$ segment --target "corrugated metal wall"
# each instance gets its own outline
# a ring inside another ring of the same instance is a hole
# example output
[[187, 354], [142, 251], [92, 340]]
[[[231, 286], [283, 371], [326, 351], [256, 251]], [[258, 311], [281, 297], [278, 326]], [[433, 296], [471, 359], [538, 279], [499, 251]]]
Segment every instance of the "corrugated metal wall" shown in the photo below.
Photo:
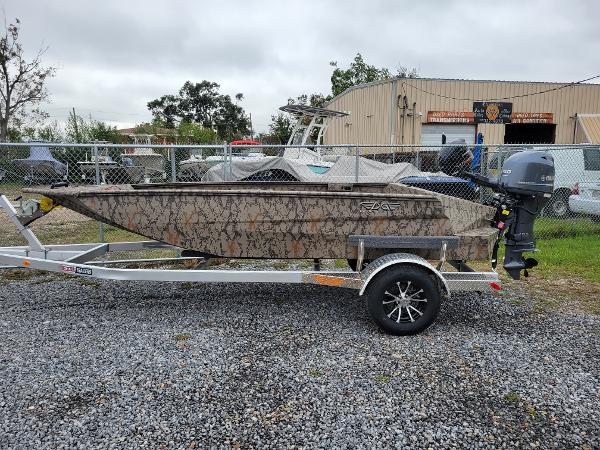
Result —
[[[396, 94], [392, 95], [393, 81], [388, 81], [366, 85], [352, 89], [340, 95], [327, 105], [328, 108], [350, 112], [352, 116], [332, 121], [325, 136], [325, 143], [330, 144], [374, 143], [381, 144], [391, 144], [390, 115], [392, 111], [392, 99], [406, 94], [409, 108], [416, 102], [417, 117], [415, 134], [416, 144], [420, 143], [421, 124], [427, 122], [427, 111], [472, 111], [473, 100], [493, 100], [512, 97], [504, 101], [513, 102], [513, 112], [553, 113], [556, 126], [555, 142], [561, 144], [573, 143], [575, 127], [575, 113], [600, 113], [600, 84], [584, 84], [571, 86], [558, 90], [553, 90], [563, 84], [550, 83], [454, 80], [420, 79], [399, 79], [396, 84]], [[484, 133], [486, 143], [499, 144], [504, 142], [504, 124], [479, 124], [476, 131]], [[412, 144], [412, 120], [409, 116], [404, 122], [404, 143]], [[403, 111], [398, 107], [397, 112], [394, 143], [401, 143], [402, 130], [400, 117]], [[542, 94], [530, 95], [541, 91], [549, 91]]]
[[[351, 116], [331, 119], [325, 135], [325, 143], [361, 144], [384, 143], [389, 142], [390, 131], [390, 120], [392, 109], [392, 90], [393, 82], [388, 83], [382, 83], [352, 90], [338, 97], [335, 101], [335, 106], [330, 105], [329, 108], [341, 111], [348, 112]], [[387, 135], [387, 142], [384, 141]]]

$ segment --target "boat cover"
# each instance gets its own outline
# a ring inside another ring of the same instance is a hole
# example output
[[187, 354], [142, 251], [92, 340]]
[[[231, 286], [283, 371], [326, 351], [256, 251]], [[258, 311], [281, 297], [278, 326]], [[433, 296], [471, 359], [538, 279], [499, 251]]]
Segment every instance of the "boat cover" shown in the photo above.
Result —
[[30, 156], [26, 159], [17, 159], [12, 162], [17, 167], [26, 170], [53, 176], [55, 174], [61, 176], [66, 175], [67, 171], [67, 166], [53, 157], [48, 146], [40, 146], [36, 145], [30, 147]]
[[[306, 161], [280, 157], [269, 157], [232, 161], [230, 171], [228, 163], [225, 169], [227, 173], [223, 173], [223, 164], [216, 165], [207, 171], [201, 181], [206, 182], [241, 181], [259, 173], [277, 170], [284, 171], [300, 182], [351, 183], [356, 182], [356, 156], [340, 156], [333, 166], [326, 173], [318, 174], [309, 169]], [[360, 157], [358, 167], [359, 177], [358, 181], [362, 183], [386, 183], [397, 182], [407, 177], [448, 176], [440, 172], [436, 173], [419, 171], [413, 164], [403, 163], [388, 164]]]

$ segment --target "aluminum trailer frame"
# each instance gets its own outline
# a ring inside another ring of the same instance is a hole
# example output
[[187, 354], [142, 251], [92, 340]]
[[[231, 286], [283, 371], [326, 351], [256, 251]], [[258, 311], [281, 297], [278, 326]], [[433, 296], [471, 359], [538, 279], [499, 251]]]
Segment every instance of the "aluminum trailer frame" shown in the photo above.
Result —
[[[215, 269], [201, 270], [157, 268], [122, 268], [106, 266], [128, 263], [173, 262], [203, 259], [192, 257], [156, 258], [139, 258], [112, 260], [107, 259], [111, 252], [125, 252], [155, 249], [163, 249], [179, 251], [183, 249], [155, 241], [49, 245], [42, 244], [32, 230], [21, 222], [19, 213], [4, 195], [0, 195], [0, 209], [4, 210], [19, 232], [29, 243], [25, 246], [0, 247], [0, 268], [25, 268], [95, 279], [111, 280], [214, 283], [219, 282], [252, 283], [279, 283], [312, 284], [355, 289], [359, 295], [368, 294], [370, 286], [392, 270], [402, 278], [402, 272], [418, 271], [436, 281], [436, 289], [441, 296], [450, 296], [453, 291], [493, 292], [501, 289], [497, 272], [474, 272], [464, 264], [459, 265], [466, 271], [443, 271], [446, 248], [455, 244], [452, 240], [441, 242], [437, 239], [423, 240], [421, 244], [440, 248], [440, 262], [436, 268], [425, 259], [411, 253], [391, 253], [376, 259], [360, 271], [316, 270], [225, 270]], [[357, 244], [359, 257], [357, 267], [362, 267], [364, 248], [383, 238], [374, 236], [350, 236], [348, 241]], [[400, 250], [406, 245], [415, 245], [409, 238], [384, 237], [387, 247]]]

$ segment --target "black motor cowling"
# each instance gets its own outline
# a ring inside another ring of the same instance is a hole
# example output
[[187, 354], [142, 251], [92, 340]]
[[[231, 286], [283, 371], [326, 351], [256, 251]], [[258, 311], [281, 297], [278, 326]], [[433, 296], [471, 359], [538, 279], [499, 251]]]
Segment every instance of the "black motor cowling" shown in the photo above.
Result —
[[[490, 187], [496, 193], [491, 204], [497, 208], [492, 225], [500, 230], [499, 239], [504, 236], [506, 249], [503, 266], [513, 279], [519, 279], [522, 270], [527, 277], [527, 269], [537, 265], [537, 261], [532, 258], [523, 258], [523, 252], [531, 252], [536, 250], [533, 227], [536, 216], [546, 204], [553, 193], [555, 172], [553, 157], [547, 153], [542, 151], [522, 151], [507, 158], [502, 167], [502, 171], [498, 179], [493, 179], [474, 174], [469, 174], [470, 178], [480, 185]], [[495, 268], [497, 247], [495, 246], [492, 261]]]
[[465, 139], [457, 139], [449, 143], [449, 145], [441, 148], [438, 155], [438, 163], [441, 171], [450, 176], [459, 176], [470, 167], [474, 155], [467, 145]]

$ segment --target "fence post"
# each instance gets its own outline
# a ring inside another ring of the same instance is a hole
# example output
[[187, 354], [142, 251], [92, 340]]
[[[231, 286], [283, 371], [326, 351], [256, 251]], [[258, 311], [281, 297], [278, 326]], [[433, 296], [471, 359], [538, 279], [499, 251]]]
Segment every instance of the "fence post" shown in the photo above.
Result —
[[171, 161], [171, 179], [173, 183], [177, 183], [176, 158], [176, 150], [173, 146], [169, 149]]
[[[489, 153], [486, 147], [481, 146], [479, 164], [480, 162], [480, 173], [483, 177], [487, 175], [487, 169], [489, 157]], [[480, 199], [480, 203], [484, 203], [485, 199], [485, 189], [483, 186], [479, 186]]]
[[226, 178], [227, 174], [226, 170], [227, 164], [227, 147], [226, 143], [223, 147], [222, 167], [223, 169], [223, 179], [224, 181], [228, 178]]
[[497, 173], [496, 175], [499, 181], [500, 177], [503, 163], [502, 158], [502, 153], [503, 151], [500, 147], [498, 150], [497, 169]]
[[358, 144], [356, 144], [355, 161], [355, 182], [358, 183], [359, 181], [360, 158], [360, 149]]
[[421, 165], [420, 149], [418, 147], [417, 149], [415, 159], [415, 165], [418, 170], [422, 170]]
[[[95, 165], [96, 185], [101, 185], [101, 178], [99, 160], [99, 155], [98, 146], [94, 144], [93, 149], [93, 153], [94, 157]], [[101, 244], [105, 242], [104, 224], [101, 222], [99, 222], [98, 229], [98, 240]]]
[[228, 179], [230, 182], [233, 178], [232, 173], [232, 164], [233, 150], [231, 144], [228, 145], [229, 155], [229, 172]]

